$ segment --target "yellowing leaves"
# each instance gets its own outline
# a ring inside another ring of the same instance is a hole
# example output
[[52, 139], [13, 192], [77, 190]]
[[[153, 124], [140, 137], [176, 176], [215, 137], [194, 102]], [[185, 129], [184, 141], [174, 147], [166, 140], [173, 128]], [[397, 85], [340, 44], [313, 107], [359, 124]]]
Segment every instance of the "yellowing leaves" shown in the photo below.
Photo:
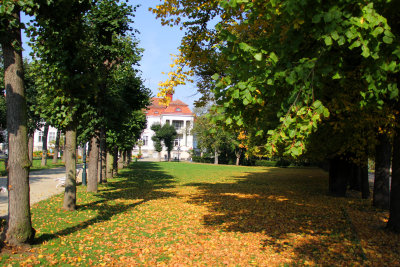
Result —
[[169, 105], [170, 99], [167, 95], [175, 93], [175, 88], [180, 85], [184, 85], [188, 82], [192, 82], [193, 81], [189, 78], [193, 76], [194, 72], [186, 67], [188, 66], [186, 61], [181, 54], [177, 55], [172, 55], [173, 64], [169, 64], [171, 68], [176, 68], [167, 73], [168, 77], [166, 81], [158, 83], [160, 92], [157, 95], [162, 98], [161, 104]]

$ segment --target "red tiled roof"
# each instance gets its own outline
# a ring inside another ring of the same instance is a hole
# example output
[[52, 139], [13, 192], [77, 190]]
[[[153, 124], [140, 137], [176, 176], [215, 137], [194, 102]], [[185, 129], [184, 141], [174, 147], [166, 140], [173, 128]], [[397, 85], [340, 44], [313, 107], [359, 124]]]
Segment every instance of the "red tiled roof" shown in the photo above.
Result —
[[186, 104], [180, 100], [175, 100], [171, 101], [168, 107], [164, 105], [159, 103], [161, 99], [162, 98], [158, 98], [154, 97], [150, 100], [152, 101], [152, 105], [149, 106], [147, 112], [146, 116], [159, 116], [163, 114], [167, 114], [186, 115], [193, 115], [193, 114], [187, 104]]

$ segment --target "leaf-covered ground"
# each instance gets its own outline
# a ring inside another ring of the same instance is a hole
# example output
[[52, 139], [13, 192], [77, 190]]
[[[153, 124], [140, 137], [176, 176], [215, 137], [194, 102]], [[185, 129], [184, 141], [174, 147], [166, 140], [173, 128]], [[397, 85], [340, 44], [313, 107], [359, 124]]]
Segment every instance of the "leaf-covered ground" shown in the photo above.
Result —
[[356, 193], [348, 198], [335, 198], [327, 195], [327, 174], [318, 169], [277, 168], [221, 166], [198, 164], [137, 162], [130, 169], [122, 170], [119, 177], [100, 187], [99, 194], [87, 194], [83, 185], [78, 188], [79, 209], [75, 212], [66, 212], [60, 209], [62, 202], [62, 195], [38, 203], [32, 209], [32, 219], [36, 233], [36, 244], [26, 252], [14, 254], [10, 251], [3, 251], [0, 262], [1, 266], [91, 265], [102, 266], [149, 266], [164, 265], [197, 266], [275, 266], [318, 265], [353, 266], [400, 266], [400, 235], [387, 232], [384, 228], [388, 213], [372, 208], [369, 200], [361, 200]]

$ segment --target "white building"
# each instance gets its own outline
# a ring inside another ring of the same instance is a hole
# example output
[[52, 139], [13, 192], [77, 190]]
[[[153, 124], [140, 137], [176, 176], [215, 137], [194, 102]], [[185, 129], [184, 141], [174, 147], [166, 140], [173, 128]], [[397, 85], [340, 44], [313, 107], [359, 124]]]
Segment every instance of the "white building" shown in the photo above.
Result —
[[[42, 151], [43, 144], [43, 140], [44, 126], [40, 128], [40, 129], [35, 131], [34, 136], [34, 142], [33, 151]], [[51, 126], [49, 126], [49, 128], [47, 138], [47, 146], [49, 151], [53, 151], [51, 150], [54, 149], [54, 144], [56, 139], [57, 133], [57, 129]]]
[[[164, 105], [159, 104], [160, 98], [151, 98], [152, 104], [146, 112], [147, 122], [147, 127], [143, 132], [141, 136], [143, 143], [141, 148], [142, 158], [151, 158], [158, 159], [158, 152], [154, 150], [154, 145], [151, 138], [155, 133], [150, 129], [153, 124], [170, 124], [174, 126], [178, 134], [177, 138], [174, 141], [174, 147], [171, 153], [171, 159], [175, 159], [188, 160], [190, 157], [189, 150], [193, 149], [193, 136], [191, 133], [193, 126], [195, 116], [190, 109], [187, 104], [179, 100], [173, 100], [171, 95], [171, 101], [168, 107]], [[166, 147], [163, 147], [163, 151], [161, 152], [161, 156], [164, 160], [167, 155]], [[139, 147], [134, 147], [134, 154], [139, 154]]]

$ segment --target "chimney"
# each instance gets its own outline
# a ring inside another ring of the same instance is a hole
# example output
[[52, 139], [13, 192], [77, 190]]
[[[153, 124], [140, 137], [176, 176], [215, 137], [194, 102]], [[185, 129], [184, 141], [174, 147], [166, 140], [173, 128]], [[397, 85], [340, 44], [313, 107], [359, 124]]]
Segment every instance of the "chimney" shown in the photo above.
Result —
[[169, 97], [170, 101], [173, 101], [173, 93], [170, 92], [166, 94], [167, 96], [168, 99]]

